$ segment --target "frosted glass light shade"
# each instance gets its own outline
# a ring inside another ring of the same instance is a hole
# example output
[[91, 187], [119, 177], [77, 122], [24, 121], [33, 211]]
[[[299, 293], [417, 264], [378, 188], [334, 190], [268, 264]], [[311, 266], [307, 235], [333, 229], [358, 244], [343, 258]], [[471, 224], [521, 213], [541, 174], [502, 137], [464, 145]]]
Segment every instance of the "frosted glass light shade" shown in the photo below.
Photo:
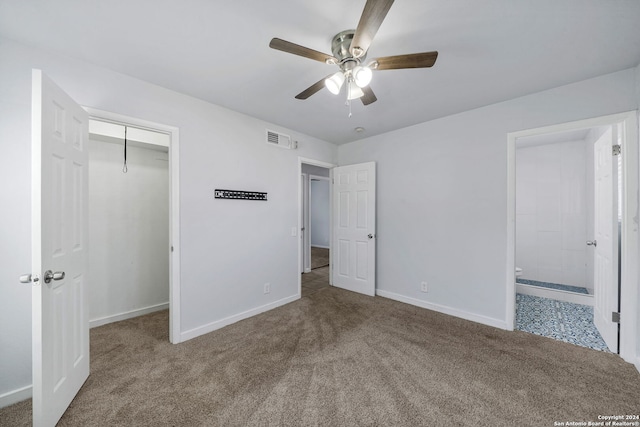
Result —
[[360, 87], [353, 81], [352, 81], [350, 82], [349, 83], [349, 88], [348, 99], [350, 100], [357, 99], [363, 96], [365, 94], [364, 93]]
[[372, 78], [372, 71], [369, 67], [358, 66], [353, 69], [353, 77], [357, 86], [361, 88], [367, 86], [370, 82]]
[[345, 80], [345, 76], [342, 72], [338, 72], [333, 75], [325, 80], [325, 85], [330, 92], [336, 95], [339, 94], [341, 88]]

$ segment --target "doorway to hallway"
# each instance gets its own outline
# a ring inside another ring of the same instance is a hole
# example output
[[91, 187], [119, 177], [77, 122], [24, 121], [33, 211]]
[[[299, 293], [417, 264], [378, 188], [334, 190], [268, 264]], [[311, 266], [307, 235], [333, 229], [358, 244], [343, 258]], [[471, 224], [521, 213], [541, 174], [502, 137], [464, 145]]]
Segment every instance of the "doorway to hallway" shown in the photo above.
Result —
[[302, 163], [301, 168], [301, 226], [301, 244], [302, 248], [301, 263], [301, 292], [304, 297], [310, 292], [329, 286], [331, 255], [330, 249], [331, 235], [331, 201], [330, 168], [314, 164]]

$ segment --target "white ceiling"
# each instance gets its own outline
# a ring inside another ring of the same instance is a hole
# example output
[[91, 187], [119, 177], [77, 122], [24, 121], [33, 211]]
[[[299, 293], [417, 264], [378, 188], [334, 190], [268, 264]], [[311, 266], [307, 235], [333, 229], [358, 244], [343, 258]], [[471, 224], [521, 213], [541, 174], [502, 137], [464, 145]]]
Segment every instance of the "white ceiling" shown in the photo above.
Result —
[[[22, 43], [75, 57], [331, 142], [339, 144], [638, 65], [640, 61], [640, 0], [396, 0], [369, 50], [368, 58], [435, 50], [440, 52], [434, 68], [375, 72], [371, 85], [379, 101], [365, 108], [360, 102], [353, 102], [353, 117], [348, 119], [344, 99], [323, 90], [303, 102], [293, 96], [338, 68], [268, 48], [270, 38], [277, 37], [330, 54], [330, 41], [336, 33], [356, 26], [366, 0], [109, 0], [0, 0], [0, 34]], [[365, 132], [354, 132], [355, 127], [365, 127]]]

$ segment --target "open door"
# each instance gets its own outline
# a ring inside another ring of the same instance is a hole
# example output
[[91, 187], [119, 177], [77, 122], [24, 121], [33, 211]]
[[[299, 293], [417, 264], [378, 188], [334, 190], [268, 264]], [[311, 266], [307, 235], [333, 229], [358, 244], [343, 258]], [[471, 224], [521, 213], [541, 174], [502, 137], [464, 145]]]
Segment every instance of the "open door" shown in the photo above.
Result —
[[39, 70], [33, 70], [32, 81], [32, 273], [21, 278], [22, 282], [32, 281], [33, 422], [34, 426], [55, 426], [89, 375], [89, 332], [87, 288], [88, 194], [88, 156], [87, 149], [88, 127], [88, 114]]
[[348, 290], [375, 296], [375, 201], [376, 191], [375, 162], [364, 163], [333, 168], [333, 243], [332, 247], [333, 267], [333, 285]]
[[615, 139], [615, 127], [612, 126], [594, 143], [595, 193], [595, 234], [595, 240], [586, 243], [595, 251], [594, 262], [594, 323], [608, 347], [614, 353], [618, 353], [618, 323], [613, 321], [612, 314], [618, 311], [618, 238], [617, 199], [617, 162], [614, 162], [615, 156], [612, 152], [612, 146]]

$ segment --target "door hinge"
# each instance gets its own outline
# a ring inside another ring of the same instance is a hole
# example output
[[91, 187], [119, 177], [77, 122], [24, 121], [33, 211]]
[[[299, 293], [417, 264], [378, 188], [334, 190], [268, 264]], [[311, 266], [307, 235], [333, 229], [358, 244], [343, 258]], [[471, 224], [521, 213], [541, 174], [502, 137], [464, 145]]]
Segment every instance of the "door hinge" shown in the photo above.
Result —
[[620, 155], [621, 153], [621, 146], [618, 144], [614, 144], [616, 145], [612, 145], [612, 155], [615, 156]]
[[618, 312], [612, 312], [612, 322], [616, 323], [620, 323], [620, 313]]

